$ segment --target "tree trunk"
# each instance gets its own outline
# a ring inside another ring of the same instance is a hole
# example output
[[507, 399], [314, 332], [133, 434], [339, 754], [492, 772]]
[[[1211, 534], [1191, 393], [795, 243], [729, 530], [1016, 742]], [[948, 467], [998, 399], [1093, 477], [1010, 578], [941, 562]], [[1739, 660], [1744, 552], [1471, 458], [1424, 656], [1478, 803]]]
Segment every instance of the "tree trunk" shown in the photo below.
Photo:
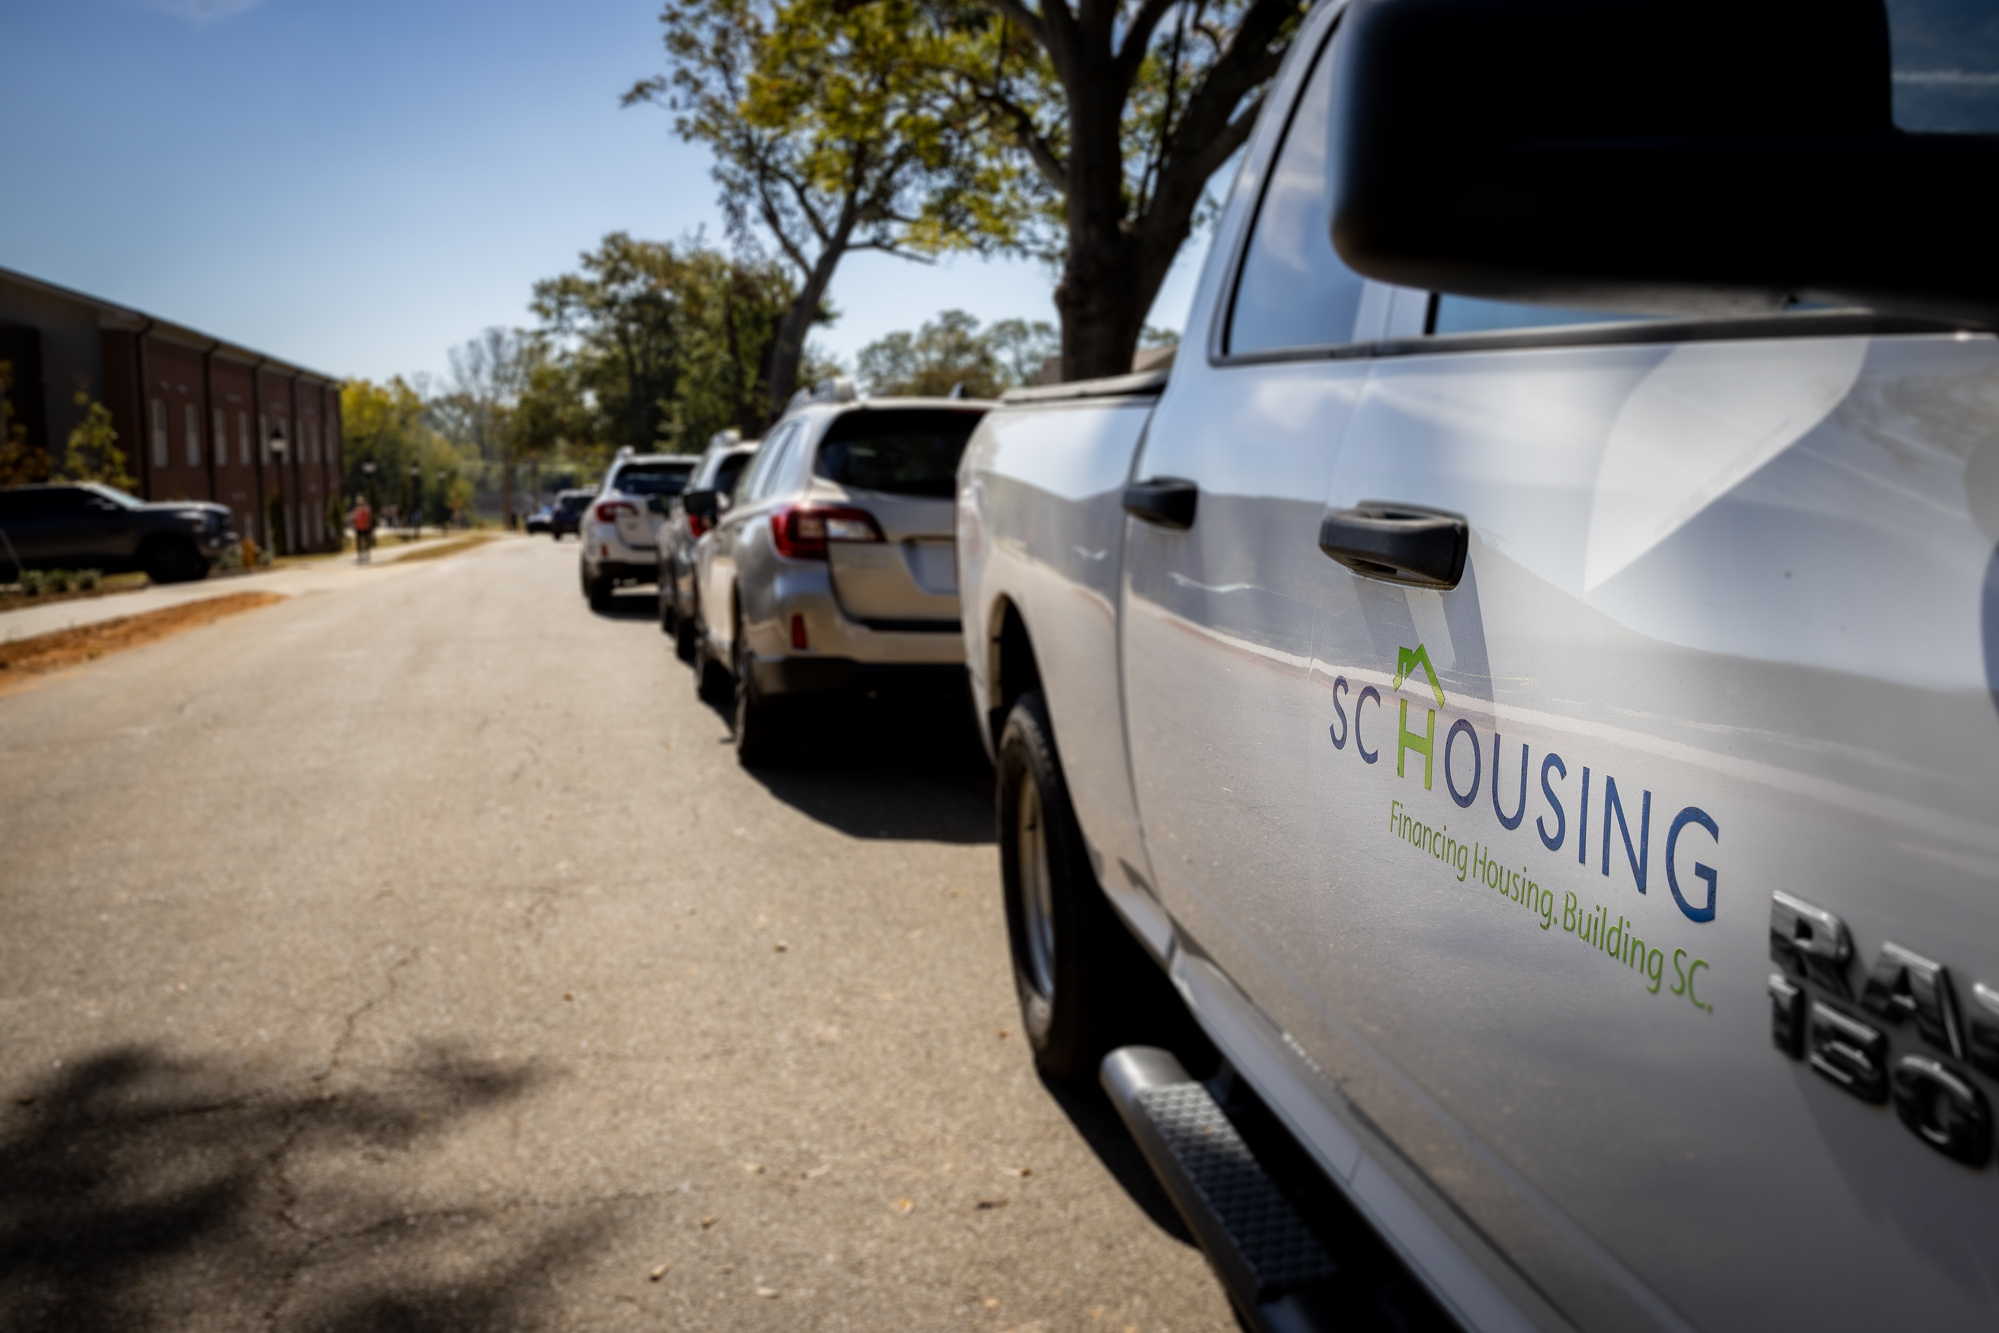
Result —
[[502, 509], [502, 522], [504, 531], [513, 531], [516, 527], [514, 502], [515, 476], [515, 465], [511, 445], [503, 443], [501, 453]]
[[1062, 321], [1062, 379], [1072, 381], [1127, 373], [1160, 279], [1145, 280], [1149, 272], [1136, 237], [1124, 227], [1123, 96], [1117, 77], [1109, 32], [1086, 29], [1062, 72], [1070, 113], [1069, 189], [1065, 203], [1068, 238], [1063, 273], [1053, 298]]
[[1118, 233], [1086, 240], [1073, 231], [1062, 276], [1054, 297], [1061, 320], [1062, 378], [1067, 382], [1129, 373], [1146, 316], [1157, 293], [1159, 281], [1145, 282], [1135, 243]]
[[799, 293], [781, 321], [772, 349], [770, 388], [770, 412], [772, 421], [782, 415], [796, 387], [806, 338], [859, 218], [858, 202], [850, 195], [845, 203], [839, 221], [823, 245]]
[[804, 285], [780, 322], [773, 348], [769, 394], [770, 417], [773, 421], [782, 414], [796, 389], [806, 339], [845, 247], [844, 232], [836, 243], [829, 242], [819, 255]]

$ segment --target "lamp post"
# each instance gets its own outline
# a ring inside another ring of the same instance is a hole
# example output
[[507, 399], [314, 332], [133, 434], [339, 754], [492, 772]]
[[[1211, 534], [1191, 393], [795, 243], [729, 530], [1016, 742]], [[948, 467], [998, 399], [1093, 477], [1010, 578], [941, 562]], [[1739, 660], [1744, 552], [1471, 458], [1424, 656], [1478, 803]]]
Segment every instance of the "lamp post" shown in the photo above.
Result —
[[440, 506], [440, 524], [441, 530], [449, 521], [448, 498], [448, 492], [446, 488], [448, 473], [446, 469], [440, 467], [436, 472], [435, 477]]
[[421, 537], [421, 492], [422, 470], [419, 463], [412, 462], [408, 470], [410, 482], [410, 496], [409, 500], [410, 520], [414, 537]]
[[290, 510], [285, 481], [285, 459], [287, 444], [283, 423], [279, 422], [273, 426], [269, 443], [269, 447], [277, 467], [278, 477], [278, 497], [281, 511], [280, 528], [284, 540], [285, 554], [290, 554], [292, 539]]

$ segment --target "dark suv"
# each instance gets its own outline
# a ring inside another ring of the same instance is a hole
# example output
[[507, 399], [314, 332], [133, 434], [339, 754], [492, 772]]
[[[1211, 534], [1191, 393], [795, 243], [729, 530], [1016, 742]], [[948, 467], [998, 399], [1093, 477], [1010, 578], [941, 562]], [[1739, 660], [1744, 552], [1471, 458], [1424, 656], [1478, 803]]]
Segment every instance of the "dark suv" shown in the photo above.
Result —
[[205, 579], [213, 564], [240, 540], [230, 527], [230, 511], [223, 505], [196, 501], [149, 503], [102, 484], [85, 483], [23, 486], [0, 493], [0, 568], [16, 578], [22, 569], [92, 568], [108, 572], [142, 570], [157, 584]]
[[573, 489], [563, 491], [557, 496], [549, 511], [548, 530], [554, 540], [559, 541], [564, 535], [579, 536], [581, 517], [596, 493], [593, 489]]

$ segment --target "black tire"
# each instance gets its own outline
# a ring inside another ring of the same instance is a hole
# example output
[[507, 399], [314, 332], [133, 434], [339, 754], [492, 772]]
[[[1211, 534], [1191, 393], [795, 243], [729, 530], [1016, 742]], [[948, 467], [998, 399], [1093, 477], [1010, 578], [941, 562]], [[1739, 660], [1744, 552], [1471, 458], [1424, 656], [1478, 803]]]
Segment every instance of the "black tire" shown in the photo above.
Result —
[[676, 636], [679, 618], [674, 608], [668, 584], [662, 583], [659, 587], [658, 603], [659, 621], [662, 633], [671, 636]]
[[700, 633], [698, 620], [694, 615], [678, 616], [675, 634], [675, 654], [681, 662], [692, 663], [696, 660]]
[[696, 633], [692, 661], [698, 698], [715, 708], [733, 708], [734, 680], [732, 671], [714, 656], [704, 628]]
[[768, 766], [788, 756], [791, 738], [787, 727], [786, 710], [779, 699], [765, 697], [757, 686], [752, 666], [752, 657], [739, 614], [735, 621], [731, 652], [733, 668], [734, 742], [739, 762], [746, 767]]
[[156, 539], [146, 545], [140, 564], [150, 580], [157, 585], [198, 581], [207, 577], [211, 567], [190, 541], [170, 539]]
[[594, 578], [589, 575], [586, 567], [580, 567], [582, 591], [593, 611], [603, 612], [610, 609], [613, 585], [611, 578], [600, 575]]
[[1096, 882], [1063, 778], [1043, 697], [1038, 691], [1024, 694], [1010, 711], [998, 748], [996, 805], [1006, 914], [1016, 987], [1026, 1036], [1038, 1067], [1050, 1077], [1066, 1081], [1095, 1080], [1100, 1062], [1110, 1050], [1140, 1036], [1133, 1010], [1159, 1002], [1161, 989], [1173, 1009], [1181, 1006], [1161, 972], [1117, 917]]

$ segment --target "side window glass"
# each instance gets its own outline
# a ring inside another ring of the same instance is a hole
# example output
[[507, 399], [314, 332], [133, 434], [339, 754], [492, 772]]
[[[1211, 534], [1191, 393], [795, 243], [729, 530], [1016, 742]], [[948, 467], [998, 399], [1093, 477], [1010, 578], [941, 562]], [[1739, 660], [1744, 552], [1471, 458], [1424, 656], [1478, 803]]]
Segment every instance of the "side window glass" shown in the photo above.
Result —
[[1450, 294], [1437, 294], [1433, 304], [1429, 332], [1435, 335], [1461, 334], [1630, 322], [1647, 316], [1576, 310], [1555, 307], [1501, 302]]
[[1319, 53], [1268, 180], [1239, 277], [1229, 326], [1227, 352], [1237, 355], [1282, 349], [1339, 345], [1352, 342], [1364, 282], [1340, 260], [1331, 243], [1327, 185], [1332, 70], [1331, 41]]
[[788, 439], [784, 442], [781, 454], [773, 460], [771, 473], [767, 483], [768, 494], [790, 493], [804, 483], [803, 473], [806, 457], [811, 451], [804, 446], [812, 427], [806, 422], [799, 422], [794, 427]]
[[1999, 11], [1987, 0], [1888, 0], [1886, 6], [1892, 61], [1892, 115], [1897, 128], [1908, 132], [1999, 134]]
[[772, 478], [791, 442], [799, 432], [796, 423], [786, 427], [760, 449], [754, 465], [745, 476], [739, 498], [740, 503], [753, 503], [770, 493]]

